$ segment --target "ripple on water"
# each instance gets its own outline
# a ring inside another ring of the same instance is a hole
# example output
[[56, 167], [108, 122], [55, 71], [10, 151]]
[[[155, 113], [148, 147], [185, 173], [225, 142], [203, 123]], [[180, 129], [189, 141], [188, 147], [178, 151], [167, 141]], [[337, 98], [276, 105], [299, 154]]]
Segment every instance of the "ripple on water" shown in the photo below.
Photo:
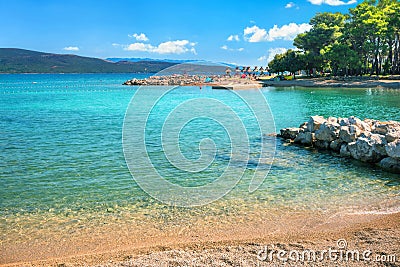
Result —
[[[244, 177], [233, 190], [223, 198], [207, 206], [188, 209], [166, 206], [151, 198], [137, 186], [127, 169], [122, 150], [121, 133], [125, 110], [135, 90], [118, 85], [133, 75], [12, 75], [5, 77], [0, 83], [0, 177], [1, 181], [0, 222], [3, 243], [47, 236], [52, 231], [58, 235], [66, 237], [77, 229], [93, 229], [102, 225], [131, 225], [143, 230], [153, 227], [171, 228], [175, 226], [195, 224], [201, 222], [228, 223], [244, 217], [260, 220], [276, 215], [278, 211], [339, 211], [369, 213], [381, 213], [398, 211], [400, 182], [398, 175], [386, 173], [372, 166], [312, 150], [286, 145], [278, 140], [275, 157], [258, 160], [260, 137], [250, 134], [250, 161], [235, 158], [230, 164], [239, 171], [245, 169]], [[311, 115], [338, 116], [343, 117], [353, 115], [383, 120], [387, 119], [400, 120], [400, 92], [392, 90], [358, 89], [314, 89], [267, 88], [262, 90], [270, 104], [277, 128], [296, 125], [305, 120]], [[168, 174], [170, 181], [190, 186], [208, 183], [223, 172], [232, 158], [227, 135], [222, 131], [215, 131], [219, 126], [205, 121], [196, 121], [183, 132], [182, 153], [195, 158], [199, 156], [198, 144], [202, 137], [215, 137], [217, 149], [215, 160], [207, 171], [189, 175], [171, 167], [162, 154], [163, 150], [156, 137], [149, 146], [151, 156], [159, 165], [161, 173]], [[248, 190], [252, 175], [257, 168], [267, 172], [273, 162], [268, 175], [258, 190], [250, 194]], [[223, 91], [216, 93], [205, 87], [201, 96], [227, 98], [234, 106], [236, 102]], [[178, 100], [198, 97], [198, 88], [189, 88], [181, 94], [173, 94]], [[248, 119], [247, 123], [251, 130], [252, 121]], [[238, 111], [245, 112], [239, 106]]]

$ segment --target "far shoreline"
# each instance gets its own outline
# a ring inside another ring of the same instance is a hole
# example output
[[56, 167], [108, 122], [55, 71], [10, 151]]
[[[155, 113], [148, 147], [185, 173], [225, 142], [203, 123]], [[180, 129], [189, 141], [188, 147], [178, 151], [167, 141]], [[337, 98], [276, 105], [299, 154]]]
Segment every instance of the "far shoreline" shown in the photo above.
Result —
[[323, 78], [312, 78], [308, 79], [299, 79], [293, 80], [273, 81], [267, 80], [262, 81], [263, 87], [308, 87], [315, 88], [319, 87], [326, 88], [381, 88], [396, 89], [400, 89], [400, 80], [376, 80], [372, 79], [364, 80], [342, 80]]
[[241, 90], [252, 89], [263, 87], [300, 87], [323, 88], [377, 88], [400, 89], [400, 80], [392, 79], [380, 79], [371, 77], [365, 78], [351, 77], [334, 79], [329, 77], [309, 78], [303, 78], [288, 80], [283, 80], [275, 79], [276, 76], [268, 76], [256, 77], [248, 76], [244, 78], [237, 75], [233, 76], [219, 75], [210, 75], [206, 77], [211, 81], [205, 81], [203, 76], [196, 75], [177, 74], [173, 75], [150, 76], [149, 78], [141, 79], [134, 78], [126, 81], [122, 85], [131, 86], [210, 86], [214, 89]]

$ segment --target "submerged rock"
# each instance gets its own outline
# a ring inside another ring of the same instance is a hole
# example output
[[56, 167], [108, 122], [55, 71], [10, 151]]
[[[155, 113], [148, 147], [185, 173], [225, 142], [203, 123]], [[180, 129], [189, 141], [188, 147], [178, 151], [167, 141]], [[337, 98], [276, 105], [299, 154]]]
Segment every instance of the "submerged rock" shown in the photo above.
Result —
[[342, 144], [340, 148], [340, 155], [344, 157], [349, 157], [351, 156], [350, 152], [348, 148], [348, 144]]
[[339, 139], [335, 139], [337, 140], [332, 141], [329, 146], [331, 150], [332, 149], [334, 151], [339, 152], [341, 148], [341, 143]]
[[321, 140], [316, 140], [314, 144], [317, 148], [326, 149], [328, 149], [330, 147], [330, 143], [329, 141]]
[[280, 132], [280, 136], [285, 139], [295, 139], [298, 134], [299, 134], [300, 130], [300, 128], [296, 128], [292, 127], [293, 128], [289, 128], [281, 129]]
[[400, 175], [400, 160], [398, 159], [393, 158], [389, 157], [386, 157], [380, 161], [378, 165], [382, 168], [394, 173], [399, 173]]
[[295, 143], [299, 143], [305, 145], [311, 145], [315, 140], [315, 134], [310, 132], [300, 131], [299, 133], [294, 140]]

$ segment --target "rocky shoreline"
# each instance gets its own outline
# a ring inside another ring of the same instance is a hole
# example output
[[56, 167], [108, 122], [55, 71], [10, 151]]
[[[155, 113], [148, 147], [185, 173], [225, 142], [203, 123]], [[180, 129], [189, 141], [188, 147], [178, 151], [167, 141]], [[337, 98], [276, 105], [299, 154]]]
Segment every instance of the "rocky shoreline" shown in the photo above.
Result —
[[285, 128], [280, 130], [280, 137], [293, 143], [325, 150], [331, 150], [337, 152], [340, 156], [353, 158], [365, 162], [376, 164], [382, 168], [391, 172], [400, 173], [400, 122], [394, 121], [383, 121], [368, 119], [362, 120], [356, 117], [352, 116], [348, 118], [340, 118], [330, 117], [326, 119], [321, 116], [311, 116], [308, 122], [304, 122], [297, 128]]
[[262, 88], [262, 83], [253, 79], [248, 77], [242, 78], [234, 76], [208, 75], [187, 75], [173, 74], [175, 75], [153, 76], [143, 79], [138, 79], [134, 78], [123, 83], [123, 85], [134, 86], [210, 86], [214, 89], [226, 89], [230, 90], [243, 89], [247, 89]]
[[[184, 86], [197, 85], [204, 84], [206, 79], [201, 76], [195, 75], [167, 75], [165, 76], [152, 76], [148, 78], [142, 79], [137, 79], [135, 78], [124, 82], [123, 85], [152, 86]], [[218, 77], [210, 77], [208, 81], [211, 82]]]

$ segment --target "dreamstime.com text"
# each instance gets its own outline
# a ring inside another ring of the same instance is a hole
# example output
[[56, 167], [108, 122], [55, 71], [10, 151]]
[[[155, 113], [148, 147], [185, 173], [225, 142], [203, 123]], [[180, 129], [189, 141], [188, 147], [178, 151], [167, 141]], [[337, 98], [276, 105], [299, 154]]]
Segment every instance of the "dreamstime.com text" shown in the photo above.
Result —
[[339, 262], [361, 261], [366, 262], [386, 262], [393, 263], [397, 261], [395, 254], [386, 254], [380, 253], [378, 254], [368, 249], [363, 250], [353, 249], [349, 249], [347, 245], [347, 241], [343, 239], [339, 239], [336, 243], [336, 247], [331, 247], [325, 250], [312, 250], [308, 249], [298, 250], [288, 250], [277, 248], [273, 245], [267, 246], [257, 252], [257, 259], [261, 261], [270, 262], [278, 261], [283, 262], [320, 262], [324, 261]]

